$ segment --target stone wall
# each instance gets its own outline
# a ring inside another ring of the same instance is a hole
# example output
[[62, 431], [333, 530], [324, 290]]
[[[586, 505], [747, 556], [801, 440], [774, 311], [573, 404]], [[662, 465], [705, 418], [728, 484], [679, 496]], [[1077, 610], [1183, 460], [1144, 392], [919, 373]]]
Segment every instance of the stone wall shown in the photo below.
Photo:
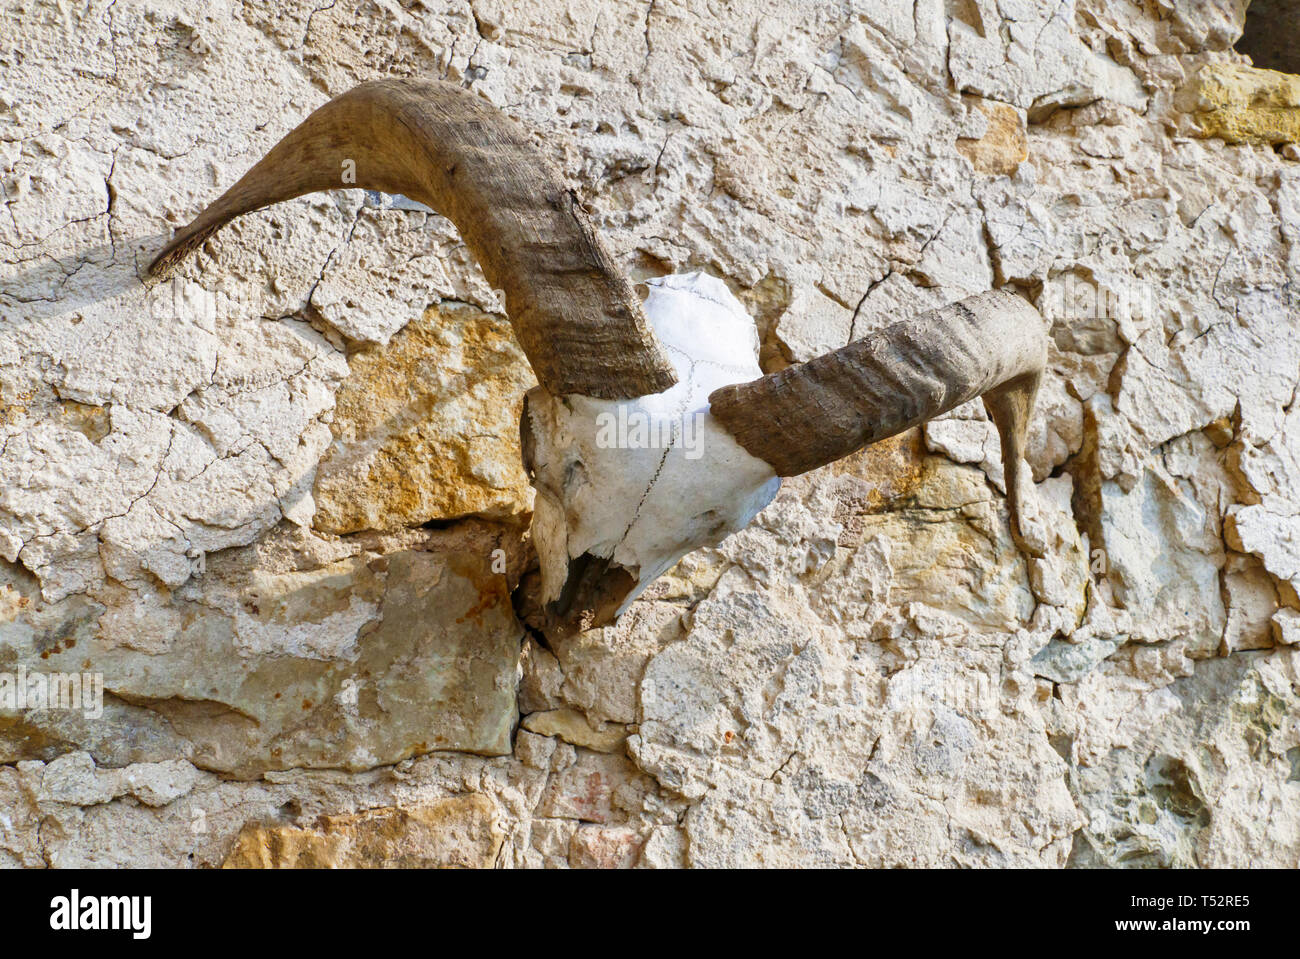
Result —
[[[1245, 1], [918, 0], [914, 2], [371, 0], [179, 3], [174, 0], [92, 0], [88, 5], [3, 0], [0, 101], [0, 673], [83, 673], [103, 680], [104, 712], [0, 708], [0, 865], [450, 865], [1295, 866], [1300, 863], [1300, 215], [1300, 79], [1253, 68], [1236, 52]], [[1054, 544], [1046, 560], [1025, 558], [1010, 540], [995, 434], [977, 404], [792, 482], [748, 530], [684, 560], [612, 627], [547, 645], [519, 622], [511, 598], [534, 565], [514, 424], [530, 374], [490, 289], [445, 219], [359, 192], [312, 195], [237, 221], [167, 282], [141, 279], [152, 252], [313, 108], [365, 78], [410, 75], [461, 82], [523, 122], [588, 199], [619, 258], [638, 279], [697, 268], [723, 278], [755, 316], [767, 371], [808, 358], [898, 318], [998, 285], [1022, 291], [1051, 321], [1052, 352], [1031, 441], [1033, 471]]]

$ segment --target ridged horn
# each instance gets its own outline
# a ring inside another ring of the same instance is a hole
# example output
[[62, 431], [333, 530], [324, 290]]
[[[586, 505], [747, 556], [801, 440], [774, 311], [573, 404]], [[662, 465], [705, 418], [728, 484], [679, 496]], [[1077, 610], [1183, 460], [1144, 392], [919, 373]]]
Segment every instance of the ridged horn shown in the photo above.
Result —
[[[568, 191], [555, 168], [532, 146], [524, 129], [479, 97], [458, 86], [431, 80], [397, 79], [365, 83], [323, 105], [283, 139], [269, 153], [163, 248], [149, 267], [156, 274], [173, 266], [234, 217], [305, 194], [326, 189], [360, 188], [407, 195], [451, 219], [477, 260], [490, 283], [505, 292], [506, 307], [517, 337], [542, 386], [553, 395], [574, 393], [620, 400], [660, 392], [677, 382], [673, 368], [654, 336], [627, 279], [611, 257], [575, 195]], [[344, 182], [345, 171], [353, 171], [355, 179]]]
[[711, 412], [750, 454], [769, 463], [780, 476], [793, 476], [812, 470], [944, 413], [976, 397], [981, 397], [999, 433], [1014, 534], [1020, 541], [1024, 496], [1030, 482], [1023, 458], [1028, 425], [1048, 352], [1044, 322], [1035, 308], [1020, 297], [1001, 291], [989, 291], [894, 324], [834, 351], [751, 382], [721, 387], [710, 395]]

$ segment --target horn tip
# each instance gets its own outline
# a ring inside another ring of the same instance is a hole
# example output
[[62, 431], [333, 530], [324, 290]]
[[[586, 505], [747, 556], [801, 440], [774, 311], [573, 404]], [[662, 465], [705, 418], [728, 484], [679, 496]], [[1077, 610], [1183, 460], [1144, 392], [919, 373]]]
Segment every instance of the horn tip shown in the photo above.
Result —
[[148, 275], [155, 277], [167, 275], [182, 262], [209, 237], [214, 230], [201, 230], [192, 232], [187, 228], [178, 232], [156, 255], [147, 268]]

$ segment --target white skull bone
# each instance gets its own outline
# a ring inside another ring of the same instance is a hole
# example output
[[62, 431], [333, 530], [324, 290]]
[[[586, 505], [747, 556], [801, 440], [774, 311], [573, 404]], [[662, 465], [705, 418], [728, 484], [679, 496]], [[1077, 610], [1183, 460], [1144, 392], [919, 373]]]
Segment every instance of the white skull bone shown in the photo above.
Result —
[[719, 279], [692, 272], [650, 281], [644, 311], [659, 341], [668, 352], [679, 382], [664, 392], [627, 400], [606, 400], [577, 395], [555, 397], [538, 387], [528, 394], [520, 432], [524, 458], [536, 491], [531, 533], [540, 561], [543, 603], [558, 602], [559, 614], [584, 627], [611, 622], [655, 579], [691, 550], [718, 542], [748, 524], [775, 496], [781, 483], [770, 465], [748, 454], [710, 414], [708, 396], [719, 387], [760, 378], [757, 332], [753, 320]]

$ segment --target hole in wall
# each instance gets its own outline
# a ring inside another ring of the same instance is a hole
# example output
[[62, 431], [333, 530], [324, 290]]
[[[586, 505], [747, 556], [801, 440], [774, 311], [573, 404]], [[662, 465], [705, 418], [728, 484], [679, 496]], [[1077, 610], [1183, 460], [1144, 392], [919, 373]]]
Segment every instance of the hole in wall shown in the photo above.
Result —
[[1251, 0], [1247, 9], [1243, 34], [1235, 45], [1235, 50], [1250, 57], [1255, 67], [1300, 74], [1300, 0]]

